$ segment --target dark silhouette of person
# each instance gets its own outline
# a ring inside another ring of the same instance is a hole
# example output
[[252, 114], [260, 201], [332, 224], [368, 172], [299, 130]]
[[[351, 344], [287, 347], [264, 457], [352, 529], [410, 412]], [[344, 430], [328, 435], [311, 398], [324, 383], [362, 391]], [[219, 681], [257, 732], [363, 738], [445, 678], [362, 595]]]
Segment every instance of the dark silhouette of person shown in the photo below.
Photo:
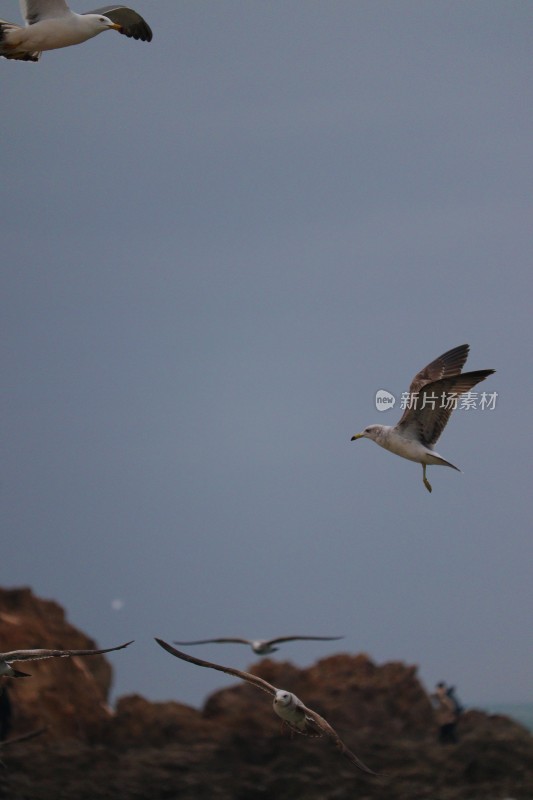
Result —
[[435, 686], [436, 692], [431, 697], [435, 710], [436, 721], [439, 727], [438, 739], [441, 744], [455, 744], [458, 740], [456, 728], [459, 716], [457, 704], [453, 696], [453, 687], [450, 691], [445, 682], [441, 681]]

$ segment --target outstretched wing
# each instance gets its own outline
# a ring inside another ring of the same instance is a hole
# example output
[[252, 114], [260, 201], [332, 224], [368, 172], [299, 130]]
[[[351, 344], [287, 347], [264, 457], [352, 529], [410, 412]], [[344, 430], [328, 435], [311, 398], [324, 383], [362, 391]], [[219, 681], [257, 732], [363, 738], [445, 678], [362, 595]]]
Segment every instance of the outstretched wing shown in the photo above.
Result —
[[116, 647], [101, 649], [63, 650], [41, 649], [14, 651], [0, 654], [0, 660], [8, 663], [32, 660], [39, 660], [57, 657], [65, 657], [84, 656], [102, 654], [122, 649], [130, 645], [134, 640]]
[[295, 636], [286, 636], [268, 640], [266, 643], [268, 645], [286, 642], [290, 641], [303, 640], [331, 641], [335, 640], [339, 640], [345, 637], [341, 636], [310, 636], [299, 635]]
[[195, 658], [183, 652], [176, 649], [169, 644], [159, 638], [155, 637], [156, 642], [164, 649], [172, 655], [183, 660], [199, 666], [206, 667], [220, 671], [249, 682], [273, 697], [276, 693], [277, 689], [266, 681], [259, 677], [244, 671]]
[[174, 644], [185, 645], [191, 645], [213, 643], [240, 643], [248, 645], [252, 644], [251, 640], [246, 639], [242, 638], [217, 638], [213, 639], [202, 640], [186, 641], [180, 641], [174, 640]]
[[412, 435], [428, 447], [434, 446], [447, 423], [460, 395], [471, 390], [477, 384], [496, 371], [490, 369], [464, 373], [451, 377], [447, 377], [427, 383], [421, 388], [413, 402], [413, 407], [405, 411], [396, 428], [408, 435]]
[[320, 715], [302, 704], [303, 709], [305, 710], [306, 716], [310, 718], [321, 732], [332, 740], [339, 751], [353, 764], [365, 773], [373, 775], [377, 774], [363, 763], [345, 744], [329, 723]]
[[469, 350], [469, 344], [463, 344], [446, 352], [437, 358], [421, 370], [412, 380], [409, 390], [411, 394], [417, 393], [427, 384], [443, 378], [451, 377], [460, 374], [468, 356]]
[[98, 14], [102, 14], [121, 27], [120, 33], [135, 39], [150, 42], [153, 36], [152, 31], [148, 24], [141, 15], [132, 9], [121, 5], [109, 5], [84, 13]]
[[65, 0], [20, 0], [21, 12], [29, 26], [47, 18], [56, 18], [69, 13], [69, 9]]

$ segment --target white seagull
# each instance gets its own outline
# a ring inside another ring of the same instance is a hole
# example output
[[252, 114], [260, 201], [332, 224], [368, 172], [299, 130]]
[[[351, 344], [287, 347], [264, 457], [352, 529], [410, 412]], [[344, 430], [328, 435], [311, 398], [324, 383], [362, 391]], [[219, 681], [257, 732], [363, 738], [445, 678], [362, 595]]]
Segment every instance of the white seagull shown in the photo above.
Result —
[[211, 668], [239, 678], [255, 686], [273, 697], [273, 708], [275, 712], [291, 730], [303, 735], [314, 737], [326, 736], [333, 741], [339, 751], [354, 765], [366, 773], [376, 775], [374, 771], [369, 768], [352, 753], [325, 719], [316, 712], [306, 707], [298, 697], [292, 693], [275, 687], [262, 678], [247, 672], [194, 658], [174, 648], [163, 640], [156, 638], [157, 643], [168, 652], [176, 657], [199, 666]]
[[361, 438], [369, 438], [382, 447], [406, 459], [423, 464], [423, 483], [430, 493], [432, 488], [426, 476], [426, 465], [445, 465], [460, 472], [459, 468], [447, 461], [432, 449], [447, 423], [460, 395], [470, 391], [477, 384], [496, 371], [490, 369], [461, 373], [469, 352], [469, 344], [463, 344], [443, 354], [429, 364], [414, 377], [409, 390], [408, 402], [401, 418], [395, 427], [377, 424], [371, 425], [352, 437], [351, 442]]
[[60, 650], [48, 649], [39, 649], [12, 651], [4, 653], [0, 653], [0, 677], [12, 677], [17, 678], [30, 677], [30, 674], [22, 672], [13, 668], [11, 664], [15, 662], [38, 660], [60, 657], [59, 658], [94, 655], [106, 653], [122, 649], [130, 645], [134, 640], [119, 646], [105, 649]]
[[266, 655], [277, 651], [279, 648], [273, 645], [290, 641], [302, 640], [311, 641], [332, 641], [341, 639], [345, 637], [317, 636], [285, 636], [268, 640], [258, 639], [255, 640], [235, 637], [233, 638], [219, 638], [203, 640], [187, 641], [174, 641], [174, 644], [185, 645], [192, 645], [214, 643], [239, 643], [249, 645], [255, 654], [260, 655]]
[[105, 6], [83, 14], [78, 14], [72, 11], [64, 0], [20, 0], [21, 12], [26, 21], [25, 27], [0, 19], [0, 57], [28, 61], [38, 61], [42, 51], [57, 49], [82, 43], [107, 30], [115, 30], [129, 37], [149, 42], [152, 38], [152, 31], [144, 19], [135, 11], [119, 4]]

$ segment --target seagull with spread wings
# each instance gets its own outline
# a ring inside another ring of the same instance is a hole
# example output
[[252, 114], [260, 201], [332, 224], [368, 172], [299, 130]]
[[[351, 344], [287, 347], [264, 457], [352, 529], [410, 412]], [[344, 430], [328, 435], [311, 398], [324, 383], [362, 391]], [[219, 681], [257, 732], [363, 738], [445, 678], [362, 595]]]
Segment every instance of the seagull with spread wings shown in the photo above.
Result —
[[406, 459], [420, 463], [423, 468], [423, 483], [430, 493], [433, 489], [426, 476], [426, 466], [431, 465], [444, 465], [459, 471], [461, 470], [432, 450], [446, 425], [461, 395], [468, 392], [480, 382], [496, 371], [490, 369], [461, 373], [469, 352], [469, 344], [464, 344], [446, 352], [430, 363], [416, 375], [410, 386], [407, 403], [403, 415], [395, 427], [373, 424], [352, 437], [352, 441], [362, 438], [371, 439], [384, 448]]
[[50, 658], [59, 658], [96, 655], [110, 652], [122, 649], [128, 647], [134, 640], [131, 641], [116, 647], [101, 649], [64, 650], [52, 649], [41, 649], [23, 650], [0, 653], [0, 677], [12, 677], [17, 678], [30, 677], [30, 675], [15, 669], [10, 664], [17, 662], [47, 659]]
[[38, 61], [42, 51], [57, 49], [82, 43], [107, 30], [115, 30], [128, 37], [149, 42], [152, 38], [152, 31], [142, 16], [132, 9], [119, 4], [105, 6], [83, 14], [78, 14], [72, 11], [64, 0], [20, 0], [21, 12], [26, 21], [26, 26], [22, 26], [0, 19], [0, 56], [9, 59], [29, 61]]
[[267, 640], [259, 639], [254, 640], [245, 638], [233, 637], [228, 637], [202, 640], [186, 641], [174, 641], [174, 644], [183, 645], [187, 646], [192, 645], [214, 643], [238, 643], [251, 646], [254, 653], [258, 655], [266, 655], [277, 651], [279, 648], [274, 645], [286, 642], [299, 640], [312, 641], [332, 641], [344, 638], [337, 636], [333, 637], [329, 636], [285, 636]]
[[255, 686], [273, 697], [273, 708], [275, 712], [290, 729], [300, 734], [312, 737], [319, 737], [324, 735], [333, 741], [338, 750], [354, 765], [364, 772], [373, 775], [377, 774], [365, 765], [344, 743], [336, 732], [321, 715], [304, 705], [302, 701], [292, 693], [275, 687], [260, 677], [244, 671], [195, 658], [176, 649], [161, 639], [156, 638], [157, 643], [164, 649], [172, 655], [187, 662], [223, 672], [241, 679]]

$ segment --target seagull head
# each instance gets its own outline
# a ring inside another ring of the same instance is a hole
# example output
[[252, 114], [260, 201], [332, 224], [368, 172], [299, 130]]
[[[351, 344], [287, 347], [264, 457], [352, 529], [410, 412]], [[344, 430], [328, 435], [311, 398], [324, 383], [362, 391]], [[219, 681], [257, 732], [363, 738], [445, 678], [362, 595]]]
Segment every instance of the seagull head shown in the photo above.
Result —
[[281, 708], [285, 708], [289, 707], [294, 704], [294, 697], [291, 693], [284, 690], [277, 690], [274, 699], [273, 703], [275, 707]]
[[376, 441], [378, 441], [382, 434], [384, 430], [385, 426], [379, 424], [375, 424], [366, 427], [363, 431], [351, 437], [351, 442], [361, 438], [367, 438]]
[[94, 27], [97, 32], [102, 32], [106, 30], [116, 30], [120, 32], [122, 31], [122, 26], [114, 22], [109, 18], [103, 15], [99, 14], [87, 14], [83, 15], [86, 19], [90, 19]]

